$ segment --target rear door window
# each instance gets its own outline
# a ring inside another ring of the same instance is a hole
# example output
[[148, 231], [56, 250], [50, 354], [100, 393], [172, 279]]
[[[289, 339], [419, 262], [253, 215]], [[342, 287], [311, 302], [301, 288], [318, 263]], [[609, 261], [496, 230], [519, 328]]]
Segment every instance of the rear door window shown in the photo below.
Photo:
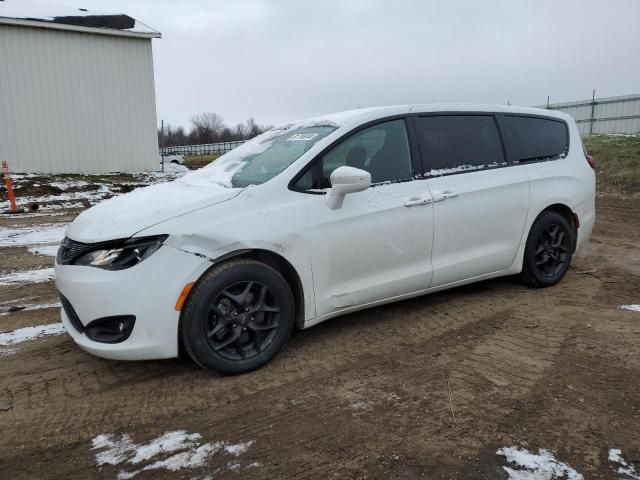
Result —
[[435, 115], [416, 118], [415, 125], [426, 174], [433, 176], [450, 174], [502, 166], [506, 165], [504, 152], [495, 119], [492, 115]]
[[528, 161], [541, 161], [563, 157], [568, 151], [569, 141], [567, 127], [563, 121], [534, 117], [506, 115], [501, 120], [512, 158], [515, 162]]

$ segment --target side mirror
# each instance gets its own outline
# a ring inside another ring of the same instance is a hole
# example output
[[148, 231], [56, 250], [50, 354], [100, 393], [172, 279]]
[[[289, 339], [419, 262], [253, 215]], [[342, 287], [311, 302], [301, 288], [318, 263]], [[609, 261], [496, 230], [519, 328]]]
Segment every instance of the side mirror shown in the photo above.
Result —
[[370, 173], [353, 167], [343, 166], [334, 170], [330, 175], [330, 179], [332, 187], [328, 195], [327, 202], [328, 207], [333, 210], [341, 208], [343, 203], [344, 197], [348, 194], [364, 191], [371, 186], [371, 177]]

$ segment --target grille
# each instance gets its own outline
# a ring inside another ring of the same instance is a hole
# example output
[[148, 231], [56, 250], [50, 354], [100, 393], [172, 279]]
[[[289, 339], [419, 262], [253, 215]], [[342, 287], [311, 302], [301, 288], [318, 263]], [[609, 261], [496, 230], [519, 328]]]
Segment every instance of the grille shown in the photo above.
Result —
[[80, 333], [84, 332], [84, 327], [73, 307], [66, 297], [59, 293], [61, 303], [67, 317], [74, 328]]
[[57, 254], [57, 263], [60, 265], [64, 265], [71, 264], [76, 259], [88, 252], [94, 250], [102, 248], [100, 247], [113, 243], [111, 242], [104, 242], [87, 244], [75, 241], [67, 237], [65, 237], [61, 243], [60, 247]]

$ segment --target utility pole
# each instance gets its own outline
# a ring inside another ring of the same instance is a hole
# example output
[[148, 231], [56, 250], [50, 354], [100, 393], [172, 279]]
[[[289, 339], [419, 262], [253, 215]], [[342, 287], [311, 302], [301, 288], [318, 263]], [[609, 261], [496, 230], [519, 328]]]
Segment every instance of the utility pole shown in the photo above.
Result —
[[592, 97], [591, 110], [590, 124], [589, 135], [593, 135], [593, 131], [595, 112], [595, 108], [596, 104], [595, 97], [595, 89], [593, 89]]
[[164, 120], [161, 120], [161, 125], [160, 146], [161, 166], [161, 170], [164, 174], [164, 157], [163, 153], [164, 143]]

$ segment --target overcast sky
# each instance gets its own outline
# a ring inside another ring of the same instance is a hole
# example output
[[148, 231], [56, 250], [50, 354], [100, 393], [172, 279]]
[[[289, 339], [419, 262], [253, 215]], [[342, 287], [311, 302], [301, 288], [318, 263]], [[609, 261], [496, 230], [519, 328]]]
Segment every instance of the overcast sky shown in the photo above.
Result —
[[192, 114], [208, 111], [219, 113], [230, 125], [254, 116], [258, 122], [270, 124], [352, 108], [402, 103], [471, 102], [528, 105], [544, 104], [549, 94], [552, 102], [589, 98], [594, 87], [600, 97], [640, 92], [640, 0], [528, 0], [295, 0], [39, 0], [43, 2], [111, 12], [124, 12], [163, 33], [161, 39], [153, 40], [158, 121], [186, 127]]

